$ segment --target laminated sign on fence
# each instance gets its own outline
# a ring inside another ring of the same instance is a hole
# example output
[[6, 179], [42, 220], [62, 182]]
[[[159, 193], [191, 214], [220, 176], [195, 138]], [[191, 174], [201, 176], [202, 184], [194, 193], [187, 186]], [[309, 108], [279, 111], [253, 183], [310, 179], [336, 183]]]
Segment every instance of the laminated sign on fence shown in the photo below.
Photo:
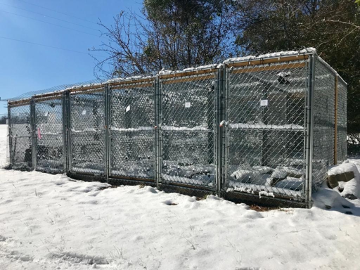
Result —
[[103, 83], [83, 85], [21, 99], [9, 101], [9, 150], [12, 169], [33, 170], [55, 173], [65, 173], [83, 179], [96, 179], [111, 182], [150, 184], [163, 189], [172, 189], [189, 192], [212, 193], [230, 199], [256, 202], [265, 200], [270, 203], [311, 207], [311, 195], [324, 181], [328, 167], [346, 159], [347, 85], [339, 75], [310, 48], [306, 50], [275, 53], [258, 56], [228, 59], [219, 65], [212, 65], [178, 71], [160, 72], [156, 76], [113, 79]]

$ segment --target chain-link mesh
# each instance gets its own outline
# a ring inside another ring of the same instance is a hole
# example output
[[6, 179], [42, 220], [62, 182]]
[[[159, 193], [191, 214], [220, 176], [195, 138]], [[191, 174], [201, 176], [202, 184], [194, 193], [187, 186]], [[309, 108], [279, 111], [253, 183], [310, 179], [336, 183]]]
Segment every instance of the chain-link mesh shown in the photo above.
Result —
[[335, 81], [335, 77], [325, 64], [316, 59], [315, 64], [315, 82], [313, 98], [314, 121], [313, 128], [313, 159], [312, 163], [313, 169], [313, 187], [316, 188], [322, 184], [326, 177], [326, 173], [329, 166], [334, 164], [334, 117]]
[[63, 151], [64, 147], [63, 136], [63, 123], [62, 100], [60, 96], [60, 98], [35, 102], [35, 131], [37, 140], [36, 147], [36, 155], [37, 163], [36, 169], [41, 171], [50, 172], [62, 172], [64, 169], [64, 158]]
[[70, 171], [77, 172], [99, 175], [104, 174], [105, 166], [105, 125], [104, 121], [105, 117], [105, 95], [103, 90], [98, 92], [71, 93], [70, 100], [70, 134], [71, 150]]
[[149, 179], [154, 180], [155, 174], [154, 165], [155, 167], [155, 154], [154, 150], [155, 136], [155, 126], [154, 117], [155, 119], [154, 88], [154, 81], [150, 81], [146, 83], [130, 84], [119, 86], [114, 86], [111, 91], [111, 106], [110, 135], [111, 139], [110, 158], [110, 175], [124, 177], [124, 178]]
[[10, 107], [10, 132], [9, 136], [10, 144], [10, 161], [13, 169], [31, 169], [32, 165], [32, 144], [31, 127], [30, 104], [27, 105], [18, 106], [14, 107]]
[[258, 192], [266, 196], [287, 195], [293, 197], [304, 197], [303, 191], [305, 179], [304, 133], [305, 129], [304, 123], [306, 94], [308, 89], [307, 84], [308, 64], [305, 60], [286, 64], [264, 65], [255, 67], [247, 66], [228, 70], [227, 113], [227, 149], [226, 153], [227, 179], [227, 187], [238, 191], [250, 193]]
[[[9, 127], [10, 161], [13, 168], [27, 169], [34, 168], [49, 172], [59, 172], [66, 171], [131, 180], [157, 181], [161, 184], [174, 184], [178, 186], [223, 192], [239, 191], [229, 195], [248, 193], [308, 202], [310, 192], [305, 184], [313, 178], [313, 187], [317, 187], [323, 183], [329, 165], [333, 164], [336, 151], [338, 163], [346, 159], [346, 104], [347, 100], [346, 85], [339, 77], [337, 101], [337, 145], [335, 150], [335, 72], [317, 56], [295, 55], [285, 59], [250, 59], [247, 63], [242, 59], [227, 61], [225, 65], [218, 68], [210, 67], [160, 75], [156, 78], [148, 77], [109, 81], [105, 84], [88, 85], [68, 89], [62, 93], [39, 94], [30, 99], [9, 102]], [[314, 58], [315, 66], [313, 70], [310, 62]]]
[[347, 156], [347, 87], [345, 83], [339, 79], [338, 84], [338, 102], [337, 111], [338, 109], [337, 116], [337, 163], [339, 163], [345, 160]]
[[216, 173], [215, 162], [215, 103], [215, 90], [217, 82], [216, 77], [216, 73], [214, 72], [205, 75], [197, 75], [177, 77], [166, 79], [161, 79], [161, 92], [162, 98], [161, 113], [162, 117], [161, 122], [162, 154], [161, 182], [168, 183], [185, 184], [195, 186], [204, 186], [208, 188], [215, 188], [215, 177]]

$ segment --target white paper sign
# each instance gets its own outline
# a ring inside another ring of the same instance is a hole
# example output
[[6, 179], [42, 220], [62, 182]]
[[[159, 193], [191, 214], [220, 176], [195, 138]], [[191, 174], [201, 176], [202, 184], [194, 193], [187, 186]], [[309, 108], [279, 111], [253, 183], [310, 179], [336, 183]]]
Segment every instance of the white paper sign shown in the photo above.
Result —
[[191, 103], [189, 102], [185, 102], [185, 108], [190, 108], [191, 107]]
[[265, 107], [263, 106], [268, 106], [268, 100], [261, 100], [260, 102], [260, 106]]
[[130, 111], [130, 105], [126, 107], [126, 112]]
[[82, 113], [82, 115], [86, 115], [86, 110], [83, 110]]

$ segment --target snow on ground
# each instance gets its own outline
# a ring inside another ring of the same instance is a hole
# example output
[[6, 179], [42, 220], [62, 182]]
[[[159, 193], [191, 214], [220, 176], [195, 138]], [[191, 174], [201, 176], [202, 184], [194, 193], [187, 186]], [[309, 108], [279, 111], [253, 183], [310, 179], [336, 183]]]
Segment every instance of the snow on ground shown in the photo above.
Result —
[[[173, 193], [168, 194], [151, 187], [129, 186], [110, 188], [104, 183], [75, 181], [64, 175], [51, 175], [38, 172], [23, 172], [0, 169], [0, 269], [162, 269], [341, 269], [359, 269], [360, 261], [360, 200], [349, 201], [340, 197], [338, 192], [325, 188], [315, 196], [316, 200], [315, 205], [312, 209], [282, 209], [263, 212], [256, 212], [244, 204], [235, 204], [211, 195], [203, 200]], [[5, 154], [6, 126], [0, 126], [0, 141], [1, 159]], [[352, 160], [350, 162], [360, 166], [360, 162]], [[330, 209], [326, 209], [329, 204], [334, 206]]]

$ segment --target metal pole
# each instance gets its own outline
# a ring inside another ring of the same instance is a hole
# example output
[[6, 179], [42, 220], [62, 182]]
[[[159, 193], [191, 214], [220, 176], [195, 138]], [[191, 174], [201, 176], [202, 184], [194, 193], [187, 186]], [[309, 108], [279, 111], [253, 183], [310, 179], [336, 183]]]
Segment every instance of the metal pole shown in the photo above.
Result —
[[223, 144], [223, 136], [222, 132], [224, 127], [220, 127], [220, 123], [222, 122], [223, 118], [223, 98], [225, 86], [224, 82], [224, 76], [225, 70], [223, 67], [219, 67], [217, 75], [217, 88], [215, 89], [216, 99], [216, 126], [214, 130], [216, 132], [215, 137], [216, 135], [216, 147], [215, 151], [216, 155], [216, 180], [215, 178], [216, 184], [216, 191], [219, 197], [221, 193], [223, 186], [222, 184], [223, 180], [222, 174], [223, 172]]
[[37, 169], [37, 145], [36, 126], [36, 119], [35, 104], [35, 100], [33, 99], [31, 99], [30, 104], [30, 124], [31, 140], [32, 146], [31, 144], [32, 162], [32, 169], [35, 170]]
[[159, 79], [157, 76], [154, 81], [154, 132], [155, 139], [154, 144], [154, 152], [155, 156], [154, 161], [154, 174], [155, 178], [156, 186], [159, 187], [159, 119], [158, 121], [159, 115], [159, 96], [158, 92], [159, 82], [158, 84]]
[[157, 166], [156, 181], [157, 187], [160, 187], [162, 170], [162, 158], [163, 152], [162, 131], [162, 87], [159, 76], [156, 79], [156, 95], [155, 97], [157, 106], [155, 114], [156, 114], [156, 124], [155, 122], [156, 130], [156, 134], [157, 138], [156, 141], [157, 147], [156, 160]]
[[110, 171], [110, 156], [111, 146], [110, 131], [110, 127], [111, 119], [110, 121], [111, 113], [111, 107], [110, 109], [111, 103], [110, 104], [111, 95], [110, 97], [111, 93], [110, 87], [107, 83], [104, 88], [105, 98], [105, 171], [106, 181], [110, 180], [109, 179]]
[[72, 169], [72, 135], [71, 131], [72, 127], [71, 122], [71, 98], [70, 93], [68, 90], [66, 93], [66, 111], [67, 131], [67, 172], [70, 172]]
[[311, 199], [312, 187], [312, 171], [313, 149], [313, 139], [314, 113], [313, 106], [315, 78], [315, 55], [310, 55], [309, 58], [308, 91], [308, 95], [306, 107], [307, 112], [306, 127], [306, 136], [305, 134], [306, 142], [306, 168], [305, 193], [305, 201], [309, 209], [312, 205]]
[[223, 84], [224, 88], [221, 95], [221, 106], [222, 118], [224, 122], [221, 133], [222, 135], [221, 147], [222, 151], [222, 190], [225, 187], [228, 176], [228, 169], [229, 147], [229, 135], [227, 123], [228, 123], [228, 103], [230, 87], [229, 70], [230, 69], [224, 68], [223, 71]]
[[338, 75], [335, 74], [335, 78], [334, 97], [334, 159], [333, 164], [336, 165], [337, 165], [337, 137], [338, 119]]
[[9, 145], [9, 158], [10, 166], [12, 167], [14, 163], [13, 150], [12, 152], [13, 146], [12, 137], [11, 120], [11, 108], [8, 103], [8, 129]]
[[62, 154], [63, 161], [63, 171], [66, 173], [68, 169], [67, 166], [67, 126], [66, 107], [66, 93], [65, 91], [62, 95], [62, 125], [63, 143], [63, 156]]

